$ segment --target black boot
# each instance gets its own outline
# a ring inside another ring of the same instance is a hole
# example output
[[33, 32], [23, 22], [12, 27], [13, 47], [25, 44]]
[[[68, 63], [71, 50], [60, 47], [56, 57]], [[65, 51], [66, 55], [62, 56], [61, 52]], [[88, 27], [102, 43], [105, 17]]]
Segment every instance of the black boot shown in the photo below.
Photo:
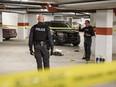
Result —
[[84, 59], [86, 59], [86, 57], [81, 58]]

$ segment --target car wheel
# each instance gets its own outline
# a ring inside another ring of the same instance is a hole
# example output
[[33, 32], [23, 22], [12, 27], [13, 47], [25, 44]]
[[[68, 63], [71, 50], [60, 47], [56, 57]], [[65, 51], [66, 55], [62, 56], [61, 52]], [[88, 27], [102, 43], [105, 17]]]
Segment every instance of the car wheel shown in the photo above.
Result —
[[5, 38], [5, 40], [10, 40], [10, 38]]
[[74, 45], [72, 46], [77, 46], [81, 43], [79, 42], [75, 43], [71, 43]]
[[78, 38], [76, 43], [72, 43], [74, 47], [75, 46], [78, 46], [80, 43], [80, 35], [78, 35]]

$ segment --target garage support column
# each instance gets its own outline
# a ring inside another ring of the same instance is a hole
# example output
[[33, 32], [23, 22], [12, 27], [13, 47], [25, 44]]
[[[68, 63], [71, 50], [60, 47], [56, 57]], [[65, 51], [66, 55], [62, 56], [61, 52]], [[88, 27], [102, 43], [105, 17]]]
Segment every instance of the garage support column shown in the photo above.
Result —
[[91, 13], [90, 18], [91, 24], [94, 28], [96, 25], [96, 13]]
[[26, 15], [24, 14], [18, 14], [18, 27], [19, 25], [18, 32], [18, 38], [21, 39], [25, 39], [26, 37], [25, 26], [28, 26], [29, 25], [26, 20]]
[[95, 57], [98, 58], [100, 57], [105, 58], [105, 61], [108, 62], [112, 61], [112, 34], [113, 20], [113, 10], [97, 10], [96, 13], [96, 44], [95, 48], [96, 46], [95, 51]]
[[[94, 30], [96, 26], [96, 13], [91, 13], [90, 18], [90, 22], [91, 24], [89, 25], [93, 26]], [[92, 47], [91, 48], [92, 54], [95, 54], [95, 44], [96, 38], [94, 37], [92, 37]]]
[[116, 14], [114, 12], [113, 21], [113, 52], [115, 55], [116, 51]]
[[[31, 27], [36, 24], [37, 24], [38, 20], [37, 22], [37, 15], [35, 14], [28, 14], [28, 18], [29, 26], [31, 26]], [[28, 37], [30, 33], [30, 29], [28, 29]]]
[[3, 42], [3, 37], [2, 26], [1, 27], [2, 23], [2, 13], [0, 11], [0, 42]]

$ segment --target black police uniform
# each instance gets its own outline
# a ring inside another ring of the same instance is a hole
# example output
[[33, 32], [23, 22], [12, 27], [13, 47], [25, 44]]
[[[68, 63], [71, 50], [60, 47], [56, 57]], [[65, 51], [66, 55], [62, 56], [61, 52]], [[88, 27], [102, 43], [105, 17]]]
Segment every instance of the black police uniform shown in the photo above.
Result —
[[85, 27], [81, 29], [80, 27], [79, 30], [79, 31], [84, 32], [84, 41], [85, 55], [86, 61], [89, 61], [90, 59], [91, 52], [91, 48], [92, 38], [90, 37], [95, 36], [95, 34], [92, 26], [87, 26], [89, 27]]
[[38, 22], [38, 24], [34, 25], [31, 29], [29, 37], [29, 44], [30, 52], [33, 51], [32, 48], [33, 44], [34, 46], [34, 56], [36, 60], [37, 64], [37, 68], [40, 69], [42, 69], [43, 68], [42, 64], [43, 66], [44, 64], [44, 68], [48, 68], [50, 67], [49, 62], [49, 56], [50, 58], [49, 54], [49, 50], [50, 46], [52, 51], [53, 50], [53, 46], [54, 46], [52, 37], [50, 31], [49, 27], [43, 23], [42, 22]]

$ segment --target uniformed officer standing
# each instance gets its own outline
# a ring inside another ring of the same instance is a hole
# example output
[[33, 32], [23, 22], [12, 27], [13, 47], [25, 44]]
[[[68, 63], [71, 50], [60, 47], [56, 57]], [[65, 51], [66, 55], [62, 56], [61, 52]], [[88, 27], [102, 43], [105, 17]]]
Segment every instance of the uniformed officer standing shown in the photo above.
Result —
[[[49, 48], [51, 48], [51, 56], [53, 53], [53, 46], [54, 48], [53, 40], [51, 35], [50, 30], [48, 26], [44, 24], [44, 17], [43, 15], [39, 15], [38, 18], [38, 23], [33, 26], [30, 31], [29, 40], [29, 47], [30, 53], [32, 56], [33, 54], [35, 58], [37, 63], [37, 67], [38, 69], [42, 69], [44, 66], [44, 69], [47, 68], [49, 69], [50, 68], [49, 61], [49, 56], [50, 58], [49, 53]], [[33, 51], [33, 47], [32, 47], [34, 44], [34, 53]]]
[[85, 27], [81, 29], [81, 25], [79, 25], [79, 31], [84, 32], [84, 45], [85, 53], [85, 57], [81, 58], [83, 59], [86, 59], [87, 62], [90, 61], [91, 50], [92, 36], [95, 36], [94, 30], [92, 26], [90, 26], [90, 22], [91, 21], [87, 20], [85, 22]]

